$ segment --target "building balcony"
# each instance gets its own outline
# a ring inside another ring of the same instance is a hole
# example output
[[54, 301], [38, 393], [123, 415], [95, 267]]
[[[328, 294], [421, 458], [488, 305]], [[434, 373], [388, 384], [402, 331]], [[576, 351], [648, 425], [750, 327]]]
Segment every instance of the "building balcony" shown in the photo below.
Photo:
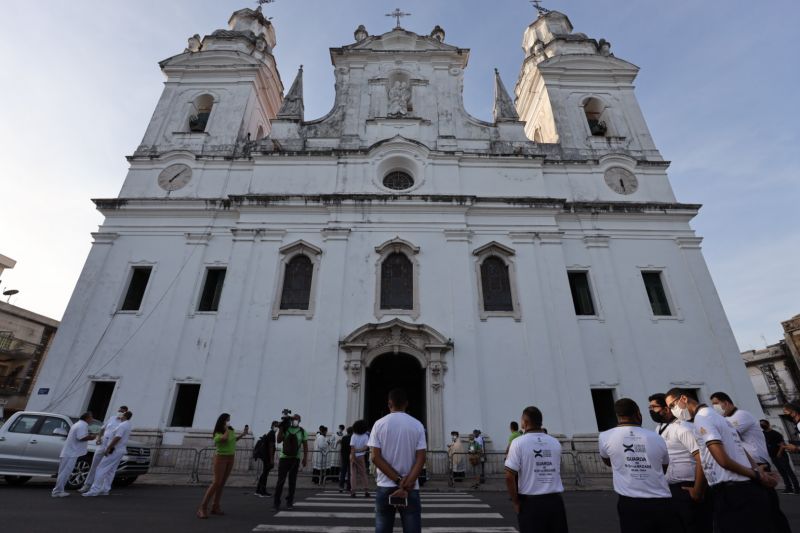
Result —
[[23, 395], [28, 393], [29, 385], [27, 379], [17, 378], [10, 376], [0, 376], [0, 397], [7, 396]]
[[18, 339], [11, 334], [6, 332], [0, 332], [0, 362], [11, 360], [23, 360], [32, 358], [40, 347], [40, 345]]

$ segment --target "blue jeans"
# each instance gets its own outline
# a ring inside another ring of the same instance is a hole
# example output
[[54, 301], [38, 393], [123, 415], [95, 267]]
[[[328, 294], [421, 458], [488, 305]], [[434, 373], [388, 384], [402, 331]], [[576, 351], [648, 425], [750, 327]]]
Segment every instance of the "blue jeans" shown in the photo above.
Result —
[[396, 508], [389, 504], [389, 495], [396, 491], [397, 487], [382, 487], [378, 486], [376, 490], [375, 510], [376, 512], [376, 533], [392, 533], [394, 525], [395, 513], [399, 512], [401, 519], [403, 533], [421, 533], [421, 507], [419, 490], [409, 491], [408, 498], [408, 506], [404, 508]]

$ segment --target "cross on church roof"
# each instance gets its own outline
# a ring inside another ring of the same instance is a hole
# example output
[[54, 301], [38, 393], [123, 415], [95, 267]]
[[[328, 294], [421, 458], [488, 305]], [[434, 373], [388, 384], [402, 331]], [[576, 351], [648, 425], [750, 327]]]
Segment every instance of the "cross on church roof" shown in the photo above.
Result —
[[551, 11], [541, 6], [541, 0], [530, 0], [531, 4], [535, 5], [534, 6], [537, 10], [540, 15], [548, 14]]
[[397, 19], [397, 23], [396, 28], [401, 28], [400, 23], [401, 16], [402, 17], [409, 16], [412, 14], [403, 12], [398, 8], [396, 8], [394, 12], [385, 15], [387, 16], [394, 17]]
[[257, 0], [258, 5], [261, 6], [265, 4], [272, 3], [276, 1], [274, 0]]

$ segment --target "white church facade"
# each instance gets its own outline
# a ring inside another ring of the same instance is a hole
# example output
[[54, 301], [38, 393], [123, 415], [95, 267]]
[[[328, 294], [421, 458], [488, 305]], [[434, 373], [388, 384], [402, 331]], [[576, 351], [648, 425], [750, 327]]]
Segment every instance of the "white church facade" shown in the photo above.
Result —
[[304, 117], [302, 68], [286, 95], [272, 52], [276, 42], [273, 26], [258, 10], [242, 9], [232, 15], [229, 29], [191, 38], [185, 52], [159, 63], [166, 77], [165, 88], [117, 198], [94, 200], [104, 219], [27, 408], [72, 413], [124, 403], [132, 407], [138, 429], [168, 435], [171, 442], [211, 429], [219, 412], [231, 412], [235, 426], [263, 430], [285, 407], [301, 414], [307, 429], [382, 416], [389, 388], [402, 385], [411, 395], [411, 412], [425, 423], [433, 449], [442, 449], [448, 432], [480, 429], [500, 442], [525, 405], [539, 405], [551, 432], [572, 435], [594, 433], [613, 422], [613, 399], [632, 396], [643, 408], [648, 395], [678, 385], [697, 389], [702, 398], [723, 389], [742, 407], [758, 412], [758, 403], [690, 222], [701, 206], [678, 202], [633, 91], [637, 67], [611, 54], [609, 43], [574, 32], [566, 15], [544, 13], [524, 31], [524, 58], [513, 101], [496, 73], [493, 122], [478, 121], [463, 109], [462, 86], [470, 51], [447, 43], [441, 27], [424, 36], [399, 27], [378, 36], [359, 26], [353, 44], [331, 49], [336, 97], [330, 113], [313, 121]]

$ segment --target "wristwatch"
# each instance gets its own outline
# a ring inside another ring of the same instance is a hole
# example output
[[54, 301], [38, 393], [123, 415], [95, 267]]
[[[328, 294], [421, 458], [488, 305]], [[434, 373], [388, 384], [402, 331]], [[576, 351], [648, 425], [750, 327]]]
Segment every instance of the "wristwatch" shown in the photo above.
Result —
[[399, 476], [395, 479], [395, 483], [399, 486], [403, 478], [403, 476]]

